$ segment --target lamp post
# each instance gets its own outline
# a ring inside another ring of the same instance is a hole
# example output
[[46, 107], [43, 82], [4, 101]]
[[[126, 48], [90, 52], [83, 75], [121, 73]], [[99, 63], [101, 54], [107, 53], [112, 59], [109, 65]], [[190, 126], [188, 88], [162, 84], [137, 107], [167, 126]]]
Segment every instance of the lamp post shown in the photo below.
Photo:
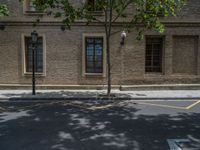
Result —
[[35, 31], [34, 30], [31, 34], [32, 49], [32, 95], [33, 95], [37, 94], [35, 92], [35, 54], [36, 46], [38, 38], [38, 33]]
[[124, 45], [125, 40], [126, 36], [127, 36], [125, 31], [122, 31], [121, 34], [121, 40], [120, 44], [123, 45]]

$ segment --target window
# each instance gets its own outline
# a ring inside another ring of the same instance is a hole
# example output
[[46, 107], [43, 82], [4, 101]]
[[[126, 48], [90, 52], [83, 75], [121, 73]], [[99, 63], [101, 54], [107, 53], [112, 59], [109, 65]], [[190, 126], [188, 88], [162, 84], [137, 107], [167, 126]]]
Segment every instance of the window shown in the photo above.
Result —
[[102, 1], [97, 0], [87, 0], [88, 10], [91, 11], [100, 11], [103, 9], [97, 7], [99, 6], [97, 5], [98, 1], [100, 2]]
[[106, 52], [105, 54], [106, 46], [106, 41], [105, 34], [103, 33], [84, 33], [83, 36], [82, 62], [82, 76], [98, 76], [105, 77], [106, 75]]
[[[37, 49], [35, 51], [35, 72], [38, 73], [43, 73], [43, 39], [44, 38], [40, 37], [38, 39], [37, 45]], [[25, 41], [25, 68], [25, 72], [27, 73], [31, 73], [32, 71], [32, 48], [31, 37], [25, 37], [24, 41]]]
[[86, 73], [103, 73], [103, 38], [97, 37], [93, 38], [87, 37], [85, 41], [86, 42], [85, 46], [86, 44], [85, 52], [86, 50], [85, 54], [86, 60], [85, 58], [86, 62], [86, 69], [85, 67]]
[[163, 38], [155, 37], [147, 37], [146, 40], [146, 49], [145, 70], [147, 72], [162, 72], [162, 56], [163, 42]]

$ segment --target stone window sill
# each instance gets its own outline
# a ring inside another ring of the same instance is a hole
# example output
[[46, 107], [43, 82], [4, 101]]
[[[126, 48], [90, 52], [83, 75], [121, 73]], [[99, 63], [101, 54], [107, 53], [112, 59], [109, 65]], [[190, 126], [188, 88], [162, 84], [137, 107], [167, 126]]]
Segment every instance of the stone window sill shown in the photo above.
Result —
[[162, 76], [165, 75], [161, 72], [151, 72], [153, 73], [149, 72], [151, 73], [145, 73], [145, 77], [155, 77]]
[[38, 15], [45, 15], [46, 13], [47, 12], [35, 11], [28, 11], [30, 10], [24, 12], [25, 15], [33, 15], [31, 16]]
[[104, 74], [102, 73], [85, 73], [85, 75], [84, 73], [85, 77], [104, 77]]
[[[44, 77], [47, 76], [43, 73], [35, 73], [35, 76], [38, 77]], [[32, 76], [32, 72], [27, 72], [23, 74], [26, 76]]]

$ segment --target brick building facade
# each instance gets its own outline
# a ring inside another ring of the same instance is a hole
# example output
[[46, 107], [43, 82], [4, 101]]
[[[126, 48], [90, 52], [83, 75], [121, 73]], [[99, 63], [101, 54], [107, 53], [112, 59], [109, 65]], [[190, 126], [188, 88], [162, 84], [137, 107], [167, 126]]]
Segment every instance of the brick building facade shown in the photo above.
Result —
[[[19, 84], [24, 85], [31, 84], [30, 55], [29, 46], [29, 40], [30, 34], [34, 29], [39, 33], [40, 41], [38, 53], [38, 65], [37, 84], [46, 85], [106, 85], [105, 50], [105, 39], [104, 28], [97, 23], [93, 23], [88, 26], [82, 21], [76, 22], [70, 31], [68, 30], [62, 31], [60, 27], [62, 26], [61, 20], [50, 17], [44, 15], [39, 25], [33, 28], [33, 22], [38, 14], [30, 5], [22, 4], [18, 0], [6, 1], [11, 12], [9, 17], [0, 18], [0, 24], [5, 25], [5, 29], [0, 31], [0, 84]], [[165, 33], [161, 34], [153, 31], [149, 31], [145, 33], [145, 39], [141, 41], [136, 41], [136, 32], [128, 33], [124, 46], [120, 46], [120, 33], [112, 35], [111, 44], [112, 85], [119, 85], [145, 84], [184, 83], [200, 83], [200, 0], [188, 0], [187, 5], [178, 13], [177, 17], [162, 18], [162, 22], [166, 25]], [[86, 55], [99, 58], [99, 62], [89, 63], [89, 59]], [[120, 30], [120, 21], [114, 25], [113, 31]], [[83, 0], [74, 0], [75, 3], [80, 4]], [[92, 46], [98, 52], [94, 54], [94, 50], [90, 50]]]

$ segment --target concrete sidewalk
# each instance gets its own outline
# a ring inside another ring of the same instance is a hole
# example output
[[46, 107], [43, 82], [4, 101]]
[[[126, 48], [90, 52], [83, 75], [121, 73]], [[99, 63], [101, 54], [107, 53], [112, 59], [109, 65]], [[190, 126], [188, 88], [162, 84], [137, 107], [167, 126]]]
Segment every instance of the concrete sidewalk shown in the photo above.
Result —
[[[34, 96], [32, 95], [31, 90], [0, 90], [0, 101], [24, 100], [93, 100], [91, 99], [98, 100], [105, 100], [109, 99], [105, 97], [106, 91], [104, 90], [37, 90], [37, 94]], [[112, 90], [112, 94], [114, 94], [114, 97], [111, 97], [110, 100], [142, 100], [161, 99], [159, 100], [168, 99], [200, 99], [200, 90], [169, 90], [139, 91], [128, 91]]]

